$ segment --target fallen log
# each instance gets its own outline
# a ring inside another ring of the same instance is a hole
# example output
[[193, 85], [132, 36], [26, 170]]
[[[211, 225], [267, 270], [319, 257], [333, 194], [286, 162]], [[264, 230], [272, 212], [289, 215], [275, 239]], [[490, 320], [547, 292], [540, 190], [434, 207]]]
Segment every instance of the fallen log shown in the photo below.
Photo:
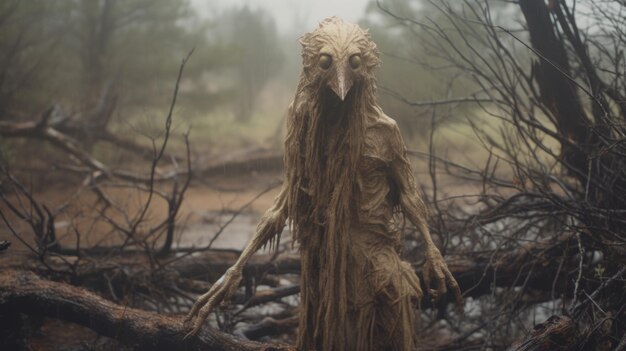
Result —
[[258, 148], [250, 150], [246, 150], [237, 154], [233, 155], [227, 159], [223, 159], [219, 162], [210, 164], [195, 171], [195, 175], [199, 178], [203, 178], [244, 175], [256, 172], [278, 172], [282, 170], [283, 166], [283, 152], [279, 150], [262, 148]]
[[[191, 292], [198, 293], [206, 289], [208, 285], [193, 281], [214, 282], [230, 267], [234, 264], [240, 253], [235, 250], [210, 250], [183, 257], [170, 256], [160, 260], [161, 274], [150, 274], [145, 268], [148, 263], [145, 254], [137, 252], [132, 254], [124, 253], [106, 256], [101, 260], [96, 257], [83, 258], [78, 266], [73, 266], [76, 257], [67, 256], [51, 257], [47, 260], [48, 266], [53, 267], [57, 273], [64, 272], [71, 274], [70, 269], [75, 269], [72, 281], [74, 285], [87, 285], [99, 291], [104, 287], [108, 289], [110, 284], [121, 289], [129, 283], [136, 287], [138, 282], [155, 283], [160, 286], [175, 286]], [[511, 287], [524, 285], [535, 290], [561, 293], [566, 291], [566, 283], [572, 272], [561, 272], [557, 275], [562, 257], [567, 247], [577, 247], [570, 237], [530, 244], [513, 250], [475, 254], [469, 256], [449, 255], [446, 259], [451, 272], [459, 284], [465, 297], [478, 297], [491, 292], [494, 287]], [[275, 256], [271, 255], [254, 255], [244, 270], [244, 282], [248, 279], [258, 279], [266, 273], [279, 274], [293, 273], [300, 274], [300, 260], [296, 254]], [[45, 272], [47, 268], [42, 266], [40, 262], [25, 258], [18, 260], [15, 256], [0, 255], [0, 266], [17, 269], [29, 269], [39, 272]], [[425, 298], [423, 307], [430, 307], [428, 299]], [[103, 282], [103, 274], [113, 277]], [[421, 268], [416, 266], [416, 272], [422, 277]], [[293, 289], [291, 293], [296, 294], [298, 289]]]
[[86, 326], [101, 335], [106, 336], [139, 350], [195, 350], [199, 349], [231, 351], [238, 350], [296, 350], [291, 346], [275, 344], [266, 344], [239, 339], [211, 328], [205, 328], [196, 336], [186, 339], [182, 339], [188, 330], [183, 324], [181, 317], [169, 316], [121, 306], [100, 297], [93, 293], [77, 287], [40, 278], [32, 272], [15, 270], [4, 270], [0, 275], [0, 314], [11, 315], [18, 313], [56, 318]]
[[[197, 279], [212, 281], [216, 280], [229, 268], [234, 264], [240, 255], [240, 251], [228, 250], [212, 250], [189, 256], [183, 259], [177, 260], [168, 265], [168, 268], [175, 270], [184, 278]], [[273, 255], [254, 255], [244, 269], [244, 275], [251, 275], [258, 276], [266, 272], [278, 274], [295, 273], [300, 273], [300, 260], [298, 255], [280, 255], [274, 259]]]

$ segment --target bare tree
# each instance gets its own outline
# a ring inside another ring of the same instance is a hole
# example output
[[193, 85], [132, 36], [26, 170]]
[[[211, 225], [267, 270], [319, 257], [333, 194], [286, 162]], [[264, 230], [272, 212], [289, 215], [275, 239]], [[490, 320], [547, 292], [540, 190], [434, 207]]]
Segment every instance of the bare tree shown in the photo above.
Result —
[[[489, 296], [478, 300], [478, 317], [444, 317], [459, 326], [456, 345], [473, 344], [494, 349], [509, 346], [524, 336], [537, 313], [555, 314], [547, 322], [537, 325], [526, 341], [518, 344], [520, 350], [577, 349], [620, 349], [625, 346], [626, 319], [624, 308], [624, 264], [626, 257], [626, 144], [625, 114], [626, 84], [623, 60], [625, 44], [623, 15], [626, 10], [624, 2], [561, 1], [527, 0], [511, 3], [486, 1], [429, 1], [429, 5], [439, 11], [438, 21], [428, 17], [407, 17], [378, 1], [379, 10], [405, 27], [426, 44], [427, 50], [445, 59], [449, 68], [472, 82], [478, 92], [466, 97], [414, 102], [410, 98], [398, 96], [407, 103], [433, 107], [433, 128], [444, 113], [456, 113], [458, 104], [473, 104], [475, 112], [466, 113], [467, 119], [487, 155], [485, 164], [477, 168], [460, 164], [437, 155], [433, 145], [428, 153], [413, 153], [429, 161], [432, 186], [431, 201], [438, 215], [433, 224], [448, 250], [472, 256], [487, 250], [505, 251], [534, 242], [552, 245], [530, 259], [510, 261], [507, 273], [514, 277], [510, 289], [493, 289]], [[450, 176], [475, 185], [476, 193], [446, 198], [446, 187], [437, 181]], [[494, 260], [485, 265], [485, 277], [498, 262]], [[452, 343], [445, 349], [456, 349]]]

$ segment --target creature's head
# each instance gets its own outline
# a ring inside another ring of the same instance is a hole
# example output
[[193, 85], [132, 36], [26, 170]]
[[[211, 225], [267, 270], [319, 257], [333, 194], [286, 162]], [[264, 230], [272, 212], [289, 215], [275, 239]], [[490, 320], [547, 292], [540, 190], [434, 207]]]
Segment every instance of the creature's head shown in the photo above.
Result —
[[335, 16], [322, 21], [317, 29], [310, 33], [306, 34], [299, 40], [303, 47], [302, 55], [303, 59], [303, 76], [309, 84], [314, 84], [322, 89], [327, 88], [333, 91], [342, 102], [353, 86], [371, 82], [374, 78], [374, 69], [380, 65], [379, 52], [367, 31], [352, 23], [346, 22]]

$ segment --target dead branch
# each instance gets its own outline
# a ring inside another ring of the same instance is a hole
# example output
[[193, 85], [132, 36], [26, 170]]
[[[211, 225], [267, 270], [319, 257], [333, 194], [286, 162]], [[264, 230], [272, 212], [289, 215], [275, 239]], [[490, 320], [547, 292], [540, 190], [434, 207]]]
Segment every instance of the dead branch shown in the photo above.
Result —
[[579, 346], [579, 340], [578, 333], [575, 322], [571, 318], [564, 316], [552, 316], [545, 322], [536, 325], [529, 338], [521, 343], [521, 345], [515, 350], [520, 351], [533, 351], [572, 350]]

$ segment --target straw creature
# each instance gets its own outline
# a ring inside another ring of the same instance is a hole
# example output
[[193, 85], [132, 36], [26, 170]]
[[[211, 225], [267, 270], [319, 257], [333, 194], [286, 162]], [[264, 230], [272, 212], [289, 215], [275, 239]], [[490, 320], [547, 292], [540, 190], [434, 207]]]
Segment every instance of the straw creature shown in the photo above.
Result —
[[285, 182], [273, 205], [263, 216], [258, 226], [256, 235], [244, 250], [240, 258], [208, 292], [199, 298], [186, 319], [193, 325], [192, 335], [199, 330], [212, 308], [229, 298], [238, 287], [244, 266], [252, 254], [268, 243], [276, 247], [286, 222], [290, 221], [294, 241], [298, 242], [301, 255], [301, 305], [297, 347], [302, 350], [336, 351], [351, 350], [394, 350], [407, 351], [415, 348], [415, 328], [419, 303], [423, 295], [419, 280], [409, 263], [402, 261], [399, 254], [401, 243], [400, 218], [401, 214], [416, 226], [424, 238], [426, 257], [424, 272], [425, 285], [430, 287], [432, 277], [437, 283], [437, 290], [431, 290], [432, 296], [442, 296], [449, 286], [460, 303], [461, 295], [457, 284], [432, 240], [427, 225], [427, 210], [418, 193], [404, 143], [395, 121], [384, 114], [377, 104], [375, 70], [380, 64], [379, 53], [369, 34], [357, 25], [333, 17], [322, 21], [317, 29], [301, 37], [303, 68], [294, 101], [290, 106], [285, 151]]

